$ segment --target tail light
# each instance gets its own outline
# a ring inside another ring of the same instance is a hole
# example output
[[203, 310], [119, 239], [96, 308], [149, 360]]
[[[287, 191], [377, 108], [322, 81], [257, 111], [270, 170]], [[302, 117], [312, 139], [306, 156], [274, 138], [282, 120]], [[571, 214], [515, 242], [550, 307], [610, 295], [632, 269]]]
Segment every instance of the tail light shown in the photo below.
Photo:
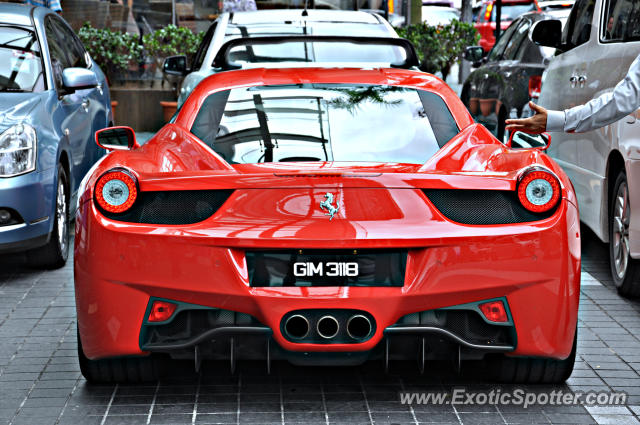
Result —
[[533, 76], [529, 78], [528, 89], [529, 97], [537, 99], [540, 96], [542, 83], [542, 77], [540, 76]]
[[393, 14], [394, 12], [394, 0], [388, 0], [387, 6], [388, 4], [388, 9], [387, 9], [389, 14]]
[[508, 322], [508, 317], [505, 306], [502, 301], [498, 300], [481, 304], [478, 306], [484, 315], [489, 321], [494, 322]]
[[138, 194], [138, 187], [137, 180], [133, 174], [124, 169], [114, 169], [108, 171], [99, 178], [95, 188], [95, 199], [98, 205], [105, 211], [112, 213], [121, 213], [127, 211], [134, 203]]
[[552, 173], [545, 170], [538, 170], [534, 169], [524, 173], [518, 184], [517, 192], [519, 200], [527, 210], [537, 213], [541, 213], [551, 210], [557, 203], [560, 197], [561, 188], [558, 180]]
[[491, 16], [493, 8], [493, 3], [489, 3], [487, 6], [485, 13], [484, 20], [487, 21], [491, 21]]
[[151, 310], [147, 319], [149, 323], [150, 322], [163, 322], [169, 319], [174, 313], [176, 311], [177, 305], [173, 303], [159, 300], [155, 300], [152, 305]]

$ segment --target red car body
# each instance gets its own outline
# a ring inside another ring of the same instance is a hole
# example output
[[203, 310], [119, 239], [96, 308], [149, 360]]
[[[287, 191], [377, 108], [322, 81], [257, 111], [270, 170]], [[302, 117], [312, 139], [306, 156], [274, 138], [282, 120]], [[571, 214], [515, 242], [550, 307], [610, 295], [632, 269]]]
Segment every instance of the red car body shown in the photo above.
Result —
[[[495, 36], [496, 26], [496, 0], [484, 1], [477, 18], [477, 22], [473, 25], [481, 36], [479, 44], [485, 52], [489, 52], [496, 42]], [[513, 20], [523, 13], [531, 11], [541, 11], [536, 0], [507, 0], [502, 2], [501, 29], [502, 33], [507, 29]], [[525, 10], [516, 10], [513, 16], [507, 12], [509, 8], [521, 8], [531, 6]]]
[[[578, 209], [571, 183], [558, 165], [540, 150], [506, 148], [483, 127], [474, 123], [461, 101], [447, 85], [432, 75], [397, 69], [258, 69], [220, 73], [202, 82], [180, 110], [174, 123], [166, 125], [142, 147], [110, 153], [87, 177], [79, 194], [75, 246], [75, 284], [79, 331], [83, 356], [90, 360], [146, 355], [141, 334], [153, 298], [194, 306], [211, 307], [250, 315], [271, 331], [272, 345], [283, 353], [368, 353], [385, 342], [386, 331], [406, 315], [495, 299], [506, 299], [517, 338], [507, 355], [564, 359], [571, 354], [576, 330], [580, 280], [580, 243]], [[447, 104], [461, 131], [424, 164], [315, 162], [243, 164], [229, 165], [188, 131], [208, 94], [236, 87], [304, 83], [359, 83], [410, 87], [437, 93]], [[245, 251], [279, 249], [336, 249], [355, 250], [405, 248], [408, 253], [404, 286], [400, 287], [252, 287], [248, 280]], [[422, 189], [515, 191], [522, 170], [535, 166], [554, 172], [561, 184], [561, 198], [553, 214], [538, 221], [499, 225], [467, 225], [449, 220], [430, 200]], [[109, 219], [95, 206], [94, 188], [99, 177], [112, 168], [128, 168], [138, 179], [140, 192], [227, 189], [234, 192], [210, 218], [187, 226], [131, 223]], [[308, 309], [347, 309], [365, 312], [375, 321], [375, 332], [362, 343], [296, 343], [283, 335], [282, 320], [288, 313]], [[331, 190], [345, 207], [332, 221], [318, 205]]]

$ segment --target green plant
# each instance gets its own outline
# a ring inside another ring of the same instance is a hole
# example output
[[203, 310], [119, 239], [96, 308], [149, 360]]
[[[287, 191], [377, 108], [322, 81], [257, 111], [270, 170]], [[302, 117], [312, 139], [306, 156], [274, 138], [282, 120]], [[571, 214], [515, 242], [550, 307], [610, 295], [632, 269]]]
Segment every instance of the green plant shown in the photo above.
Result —
[[79, 37], [87, 50], [93, 59], [105, 73], [109, 81], [113, 83], [117, 76], [139, 62], [142, 56], [142, 47], [139, 43], [139, 36], [115, 31], [107, 29], [100, 29], [93, 27], [87, 21], [78, 32]]
[[169, 25], [151, 33], [145, 34], [142, 41], [145, 50], [148, 55], [153, 57], [159, 59], [174, 55], [183, 54], [187, 56], [189, 62], [190, 62], [204, 36], [204, 32], [195, 34], [187, 28], [173, 25]]
[[415, 46], [421, 65], [421, 69], [430, 73], [441, 72], [444, 80], [446, 79], [453, 64], [460, 59], [466, 47], [477, 44], [480, 38], [473, 24], [453, 20], [449, 25], [430, 26], [425, 23], [414, 24], [404, 28], [395, 28], [399, 35], [411, 41]]

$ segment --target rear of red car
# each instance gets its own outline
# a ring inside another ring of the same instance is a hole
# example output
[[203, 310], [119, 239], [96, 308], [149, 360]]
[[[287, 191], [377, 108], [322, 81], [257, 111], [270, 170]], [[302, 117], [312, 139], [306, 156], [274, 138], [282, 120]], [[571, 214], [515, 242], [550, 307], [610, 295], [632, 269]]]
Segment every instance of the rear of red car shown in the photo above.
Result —
[[[307, 364], [356, 364], [373, 358], [427, 361], [454, 357], [461, 361], [497, 356], [501, 379], [516, 380], [511, 371], [535, 367], [534, 382], [555, 382], [565, 379], [572, 367], [579, 292], [579, 221], [571, 184], [559, 168], [539, 150], [509, 150], [470, 118], [451, 90], [432, 76], [401, 70], [278, 69], [231, 72], [211, 77], [198, 87], [176, 119], [139, 150], [111, 154], [88, 180], [80, 199], [76, 229], [75, 280], [83, 372], [89, 379], [126, 381], [142, 377], [142, 367], [123, 368], [143, 362], [150, 353], [195, 360], [196, 368], [202, 358], [286, 360]], [[514, 370], [504, 354], [525, 360]]]
[[[497, 8], [495, 0], [482, 2], [483, 3], [474, 25], [481, 37], [479, 44], [487, 53], [493, 47], [496, 41], [495, 37], [496, 25], [496, 16]], [[536, 0], [503, 0], [501, 10], [501, 31], [506, 30], [513, 20], [524, 13], [541, 10]]]

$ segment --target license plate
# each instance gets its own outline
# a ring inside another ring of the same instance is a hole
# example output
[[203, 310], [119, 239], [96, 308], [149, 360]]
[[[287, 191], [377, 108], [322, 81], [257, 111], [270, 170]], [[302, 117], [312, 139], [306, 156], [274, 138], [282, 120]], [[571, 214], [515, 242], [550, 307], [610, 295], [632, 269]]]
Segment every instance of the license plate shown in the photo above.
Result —
[[294, 286], [306, 287], [313, 286], [403, 286], [406, 268], [407, 250], [280, 250], [246, 251], [246, 257], [250, 286], [255, 287], [271, 287]]

